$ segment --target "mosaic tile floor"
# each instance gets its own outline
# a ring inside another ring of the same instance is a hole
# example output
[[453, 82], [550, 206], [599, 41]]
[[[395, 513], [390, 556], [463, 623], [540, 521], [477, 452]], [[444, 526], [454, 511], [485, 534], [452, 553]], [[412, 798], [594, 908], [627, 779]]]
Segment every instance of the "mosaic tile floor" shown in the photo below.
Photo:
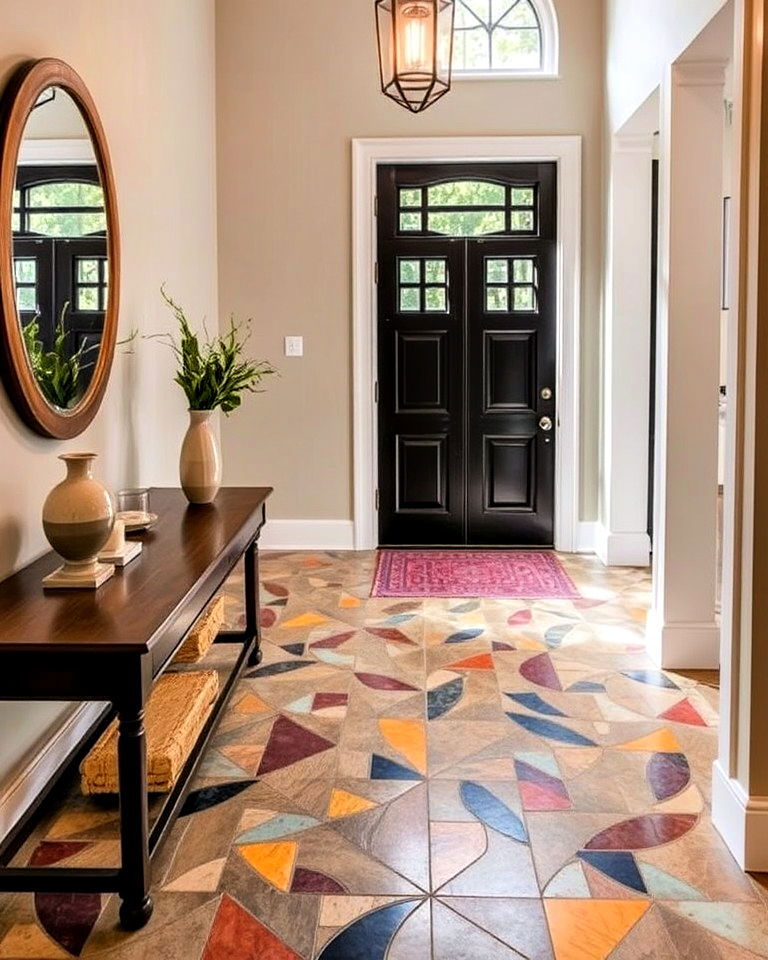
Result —
[[[16, 896], [0, 898], [0, 959], [53, 960], [74, 956], [140, 960], [610, 960], [744, 960], [768, 956], [768, 894], [740, 872], [709, 820], [710, 767], [716, 748], [716, 690], [653, 668], [643, 653], [642, 639], [649, 584], [644, 571], [606, 570], [592, 558], [562, 558], [583, 598], [541, 601], [369, 599], [373, 554], [267, 554], [263, 560], [264, 661], [241, 682], [200, 770], [200, 778], [155, 869], [155, 915], [147, 928], [133, 935], [117, 930], [115, 897]], [[103, 865], [115, 860], [115, 803], [83, 799], [74, 788], [68, 801], [48, 817], [22, 855], [36, 863]], [[237, 577], [227, 587], [230, 620], [239, 619]], [[218, 646], [205, 665], [230, 654]]]

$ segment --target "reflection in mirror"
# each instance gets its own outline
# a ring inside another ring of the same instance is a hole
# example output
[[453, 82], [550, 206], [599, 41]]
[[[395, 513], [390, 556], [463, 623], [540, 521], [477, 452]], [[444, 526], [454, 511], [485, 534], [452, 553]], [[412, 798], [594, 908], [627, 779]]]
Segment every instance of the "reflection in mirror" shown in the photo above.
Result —
[[18, 318], [21, 325], [28, 361], [42, 395], [52, 407], [72, 411], [86, 392], [98, 358], [108, 298], [109, 272], [105, 202], [96, 156], [86, 124], [74, 99], [63, 89], [53, 86], [43, 90], [26, 122], [16, 174], [12, 216], [13, 242], [13, 270]]

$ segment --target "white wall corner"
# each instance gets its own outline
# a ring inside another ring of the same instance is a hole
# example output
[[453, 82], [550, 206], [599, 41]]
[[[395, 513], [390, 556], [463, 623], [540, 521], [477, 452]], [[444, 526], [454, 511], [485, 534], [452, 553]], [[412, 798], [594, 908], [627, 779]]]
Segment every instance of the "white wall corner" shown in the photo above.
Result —
[[768, 872], [768, 797], [749, 797], [740, 782], [729, 777], [719, 760], [713, 764], [712, 806], [712, 821], [741, 868], [751, 872]]
[[260, 548], [266, 550], [296, 551], [305, 550], [355, 550], [354, 535], [354, 523], [350, 520], [289, 520], [271, 519], [265, 524], [259, 543]]
[[575, 553], [591, 554], [596, 552], [596, 547], [597, 529], [599, 525], [597, 521], [579, 521], [577, 527], [577, 541], [575, 547]]
[[651, 560], [651, 543], [649, 535], [645, 532], [630, 533], [626, 532], [610, 532], [603, 523], [595, 523], [595, 552], [605, 566], [630, 567], [649, 567]]
[[0, 792], [0, 839], [4, 838], [46, 788], [62, 765], [82, 743], [84, 739], [107, 709], [107, 705], [100, 703], [87, 703], [75, 707], [56, 732], [41, 745], [40, 749], [19, 766], [18, 770], [8, 778]]
[[720, 625], [715, 622], [682, 622], [664, 623], [660, 621], [657, 610], [653, 607], [648, 614], [646, 634], [648, 655], [663, 669], [714, 670], [720, 667]]

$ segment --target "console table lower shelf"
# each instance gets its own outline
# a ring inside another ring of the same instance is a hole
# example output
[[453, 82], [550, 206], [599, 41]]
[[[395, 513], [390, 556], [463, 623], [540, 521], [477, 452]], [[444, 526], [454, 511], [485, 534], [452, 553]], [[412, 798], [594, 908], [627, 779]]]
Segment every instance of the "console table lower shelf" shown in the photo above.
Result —
[[[72, 762], [64, 763], [35, 805], [0, 846], [0, 892], [59, 893], [117, 893], [121, 899], [120, 922], [126, 930], [138, 930], [150, 920], [153, 906], [150, 894], [152, 862], [182, 808], [199, 763], [234, 688], [246, 667], [260, 661], [258, 538], [266, 517], [265, 502], [271, 490], [258, 488], [224, 488], [212, 507], [189, 507], [179, 490], [155, 490], [151, 496], [161, 519], [154, 530], [144, 535], [142, 558], [120, 571], [100, 591], [86, 595], [43, 593], [39, 581], [57, 562], [50, 554], [0, 584], [0, 700], [60, 700], [110, 702], [119, 724], [118, 748], [120, 868], [86, 868], [7, 866], [28, 835], [47, 795]], [[194, 622], [242, 558], [244, 567], [245, 626], [241, 631], [220, 633], [215, 643], [237, 644], [237, 656], [180, 775], [150, 827], [149, 823], [144, 708], [154, 680], [166, 670]]]

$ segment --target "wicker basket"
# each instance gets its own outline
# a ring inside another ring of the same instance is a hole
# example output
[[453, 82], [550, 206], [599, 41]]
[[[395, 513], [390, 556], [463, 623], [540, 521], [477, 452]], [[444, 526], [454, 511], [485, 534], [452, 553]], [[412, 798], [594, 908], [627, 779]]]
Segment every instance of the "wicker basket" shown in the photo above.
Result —
[[[219, 690], [218, 675], [215, 671], [167, 673], [157, 681], [148, 699], [145, 712], [145, 723], [147, 734], [147, 765], [148, 793], [167, 793], [172, 789], [209, 715]], [[80, 766], [82, 794], [113, 794], [118, 792], [117, 746], [118, 726], [115, 720], [99, 739]]]
[[174, 658], [174, 663], [196, 663], [205, 655], [217, 636], [224, 622], [225, 612], [225, 600], [224, 596], [219, 596], [210, 603], [191, 630]]

